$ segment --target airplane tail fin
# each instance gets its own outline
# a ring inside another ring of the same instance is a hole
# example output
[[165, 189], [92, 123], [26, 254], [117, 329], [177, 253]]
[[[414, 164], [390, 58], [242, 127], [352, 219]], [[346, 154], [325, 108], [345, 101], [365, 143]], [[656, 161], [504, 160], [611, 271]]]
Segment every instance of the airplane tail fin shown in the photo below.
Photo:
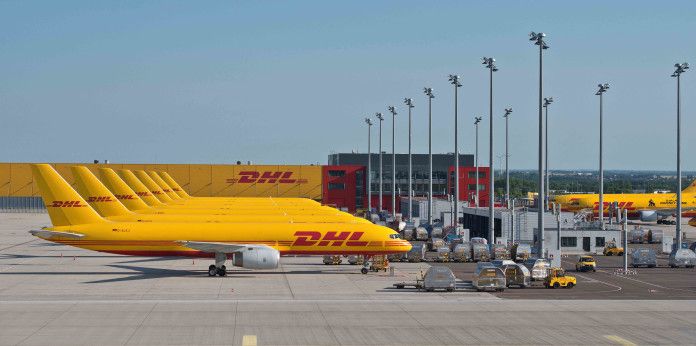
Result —
[[47, 164], [33, 164], [31, 168], [33, 176], [38, 186], [48, 212], [51, 221], [54, 226], [65, 226], [106, 222], [63, 178], [57, 172], [53, 167]]
[[172, 200], [149, 176], [145, 171], [141, 170], [134, 171], [136, 176], [155, 196], [157, 198], [162, 202], [166, 204], [172, 202]]
[[143, 210], [150, 208], [149, 205], [142, 200], [135, 191], [128, 186], [116, 173], [112, 168], [99, 168], [100, 176], [103, 183], [125, 207], [132, 211]]
[[155, 207], [159, 207], [164, 205], [160, 200], [153, 195], [150, 191], [135, 175], [131, 170], [121, 169], [119, 173], [128, 186], [132, 188], [136, 193], [144, 202], [150, 206]]
[[112, 192], [107, 189], [87, 167], [83, 166], [73, 166], [71, 169], [77, 184], [77, 190], [100, 215], [106, 217], [127, 215], [132, 214], [116, 197]]
[[696, 180], [693, 181], [693, 182], [682, 191], [684, 193], [696, 193]]
[[166, 183], [171, 187], [174, 192], [178, 194], [181, 198], [189, 198], [191, 197], [167, 172], [159, 172], [159, 174]]
[[171, 199], [175, 201], [177, 200], [181, 200], [181, 197], [173, 191], [169, 185], [157, 174], [153, 171], [148, 171], [147, 173], [152, 180], [161, 188], [164, 193], [168, 195]]

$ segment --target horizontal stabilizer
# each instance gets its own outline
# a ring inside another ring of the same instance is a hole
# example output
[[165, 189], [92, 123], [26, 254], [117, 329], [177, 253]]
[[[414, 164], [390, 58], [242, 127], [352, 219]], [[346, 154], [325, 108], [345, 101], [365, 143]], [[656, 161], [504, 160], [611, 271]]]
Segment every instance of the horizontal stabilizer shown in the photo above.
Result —
[[83, 238], [85, 234], [81, 234], [72, 232], [62, 232], [46, 230], [30, 230], [29, 233], [37, 237], [44, 239], [60, 238], [79, 239]]

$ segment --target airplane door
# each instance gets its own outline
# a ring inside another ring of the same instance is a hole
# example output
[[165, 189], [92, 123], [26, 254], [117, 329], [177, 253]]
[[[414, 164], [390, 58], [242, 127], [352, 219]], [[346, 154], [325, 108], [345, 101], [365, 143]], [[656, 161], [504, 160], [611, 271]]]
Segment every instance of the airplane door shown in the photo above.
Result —
[[583, 237], [583, 249], [585, 252], [589, 252], [590, 250], [591, 238], [589, 237]]

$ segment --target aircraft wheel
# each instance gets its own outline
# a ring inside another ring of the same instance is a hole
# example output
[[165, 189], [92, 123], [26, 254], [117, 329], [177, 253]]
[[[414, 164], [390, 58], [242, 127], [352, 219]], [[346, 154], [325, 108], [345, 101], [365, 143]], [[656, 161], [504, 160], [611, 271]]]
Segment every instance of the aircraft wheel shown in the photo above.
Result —
[[227, 275], [226, 268], [224, 265], [222, 266], [217, 270], [217, 274], [222, 277]]
[[361, 271], [362, 274], [366, 274], [368, 273], [368, 269], [366, 268], [362, 268]]
[[556, 282], [551, 286], [555, 289], [556, 289], [560, 287], [560, 284], [557, 282]]
[[215, 265], [210, 265], [209, 268], [208, 275], [211, 276], [216, 276], [217, 272], [217, 269]]

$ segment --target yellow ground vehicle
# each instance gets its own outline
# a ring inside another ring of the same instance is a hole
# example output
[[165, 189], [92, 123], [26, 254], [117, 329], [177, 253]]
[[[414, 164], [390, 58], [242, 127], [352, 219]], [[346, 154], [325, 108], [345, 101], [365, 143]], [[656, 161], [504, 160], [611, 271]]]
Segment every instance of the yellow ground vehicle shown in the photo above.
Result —
[[560, 287], [571, 288], [575, 286], [577, 282], [576, 277], [569, 275], [568, 276], [562, 268], [554, 267], [549, 269], [549, 274], [543, 283], [546, 288], [558, 288]]
[[594, 258], [590, 256], [581, 256], [576, 264], [576, 270], [579, 271], [591, 271], [595, 272], [596, 270], [596, 262]]
[[624, 254], [624, 250], [622, 247], [618, 247], [615, 242], [616, 241], [610, 241], [606, 242], [605, 247], [603, 253], [606, 256], [621, 256]]

